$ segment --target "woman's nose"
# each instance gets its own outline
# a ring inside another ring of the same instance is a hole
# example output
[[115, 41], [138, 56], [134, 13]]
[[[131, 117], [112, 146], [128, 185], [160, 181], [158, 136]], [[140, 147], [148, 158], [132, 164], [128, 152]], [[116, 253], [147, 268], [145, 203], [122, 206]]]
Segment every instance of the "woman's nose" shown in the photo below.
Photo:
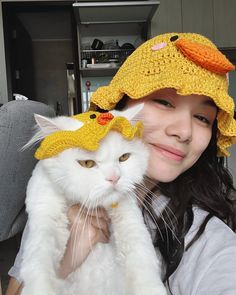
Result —
[[192, 131], [193, 133], [192, 127], [193, 129], [192, 122], [192, 117], [190, 114], [186, 113], [179, 113], [179, 114], [173, 117], [172, 118], [169, 123], [166, 129], [167, 134], [170, 136], [174, 136], [176, 137], [178, 141], [185, 142], [191, 142], [192, 138]]

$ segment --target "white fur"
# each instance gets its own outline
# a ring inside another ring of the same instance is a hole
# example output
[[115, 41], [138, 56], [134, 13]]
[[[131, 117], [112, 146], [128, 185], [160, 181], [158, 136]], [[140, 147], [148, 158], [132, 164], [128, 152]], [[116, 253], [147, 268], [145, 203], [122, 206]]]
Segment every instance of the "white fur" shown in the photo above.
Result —
[[[27, 190], [26, 206], [29, 217], [29, 233], [25, 245], [21, 273], [24, 284], [22, 295], [88, 295], [92, 294], [101, 295], [165, 295], [166, 291], [161, 281], [160, 259], [158, 260], [148, 231], [144, 223], [141, 212], [134, 194], [135, 183], [141, 183], [147, 167], [148, 153], [143, 143], [138, 138], [128, 142], [118, 132], [111, 132], [102, 142], [98, 151], [90, 152], [76, 148], [66, 150], [57, 156], [52, 158], [43, 160], [38, 163], [29, 182]], [[64, 252], [69, 235], [68, 221], [66, 213], [71, 204], [81, 203], [90, 208], [103, 205], [107, 210], [111, 219], [111, 238], [108, 244], [97, 244], [79, 269], [72, 273], [64, 280], [57, 278], [57, 271]], [[93, 160], [98, 164], [92, 168], [83, 168], [77, 160]], [[129, 160], [119, 163], [119, 157], [126, 153], [130, 153]], [[114, 174], [120, 178], [114, 186], [108, 179]], [[44, 124], [47, 120], [41, 119], [41, 128], [49, 128]], [[118, 208], [111, 208], [111, 203], [118, 202]], [[129, 120], [133, 117], [136, 112], [129, 112]], [[59, 123], [63, 123], [62, 117]]]

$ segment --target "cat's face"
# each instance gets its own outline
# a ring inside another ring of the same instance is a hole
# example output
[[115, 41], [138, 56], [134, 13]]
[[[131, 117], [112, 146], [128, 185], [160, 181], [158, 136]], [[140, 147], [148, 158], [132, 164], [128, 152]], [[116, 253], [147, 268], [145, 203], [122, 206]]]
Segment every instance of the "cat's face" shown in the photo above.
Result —
[[140, 139], [135, 139], [131, 141], [126, 140], [117, 132], [111, 132], [103, 140], [99, 149], [95, 152], [91, 152], [75, 148], [65, 150], [56, 157], [44, 160], [44, 166], [50, 175], [50, 177], [57, 187], [65, 193], [72, 202], [77, 203], [82, 203], [89, 208], [100, 206], [107, 207], [114, 203], [119, 201], [122, 197], [126, 197], [134, 188], [136, 183], [140, 183], [146, 171], [148, 160], [148, 153], [146, 148]]
[[[117, 131], [111, 131], [100, 141], [98, 150], [92, 152], [87, 149], [78, 148], [76, 144], [69, 148], [63, 149], [53, 156], [43, 159], [42, 163], [51, 180], [58, 190], [64, 193], [69, 202], [76, 203], [81, 203], [89, 208], [100, 206], [109, 206], [117, 202], [123, 197], [125, 197], [134, 190], [136, 184], [141, 182], [146, 171], [148, 162], [148, 152], [141, 139], [137, 135], [131, 140], [126, 139]], [[36, 120], [40, 129], [32, 139], [30, 143], [40, 140], [49, 135], [61, 130], [72, 131], [80, 130], [84, 123], [74, 118], [63, 117], [59, 117], [51, 119], [36, 115]], [[135, 121], [135, 117], [143, 107], [141, 104], [123, 111], [111, 111], [113, 117], [124, 117], [130, 121]], [[93, 140], [94, 136], [89, 134], [94, 134], [94, 129], [87, 129], [91, 131], [86, 133], [86, 140]], [[88, 121], [88, 127], [93, 126], [93, 122]], [[67, 136], [62, 143], [67, 143], [69, 140]], [[103, 120], [100, 124], [105, 125]], [[131, 132], [129, 128], [125, 131]], [[99, 115], [96, 119], [101, 119]], [[56, 141], [56, 146], [58, 146], [58, 141]], [[93, 115], [91, 120], [95, 119]]]

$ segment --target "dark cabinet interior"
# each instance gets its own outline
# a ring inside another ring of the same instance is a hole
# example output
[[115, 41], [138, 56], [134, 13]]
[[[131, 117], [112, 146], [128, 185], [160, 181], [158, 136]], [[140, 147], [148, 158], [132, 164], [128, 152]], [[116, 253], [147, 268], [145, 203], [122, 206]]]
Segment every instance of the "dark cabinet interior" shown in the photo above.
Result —
[[[78, 55], [76, 25], [72, 6], [72, 2], [24, 3], [3, 3], [3, 13], [4, 33], [6, 53], [6, 59], [9, 99], [14, 99], [14, 94], [21, 94], [32, 100], [41, 101], [53, 107], [59, 115], [70, 114], [68, 102], [68, 87], [67, 74], [68, 70], [67, 65], [69, 63], [78, 64]], [[72, 96], [74, 113], [80, 111], [79, 107], [80, 105], [79, 96], [76, 91], [80, 92], [75, 82], [75, 91]]]

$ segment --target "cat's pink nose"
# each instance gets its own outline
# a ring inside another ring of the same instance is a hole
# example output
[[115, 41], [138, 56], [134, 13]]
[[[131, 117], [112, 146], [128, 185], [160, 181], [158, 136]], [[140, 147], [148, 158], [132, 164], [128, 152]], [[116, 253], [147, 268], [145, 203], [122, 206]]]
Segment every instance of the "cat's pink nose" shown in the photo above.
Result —
[[120, 176], [116, 174], [112, 174], [110, 175], [107, 177], [106, 176], [106, 180], [110, 182], [114, 185], [117, 184], [118, 180], [119, 182]]

